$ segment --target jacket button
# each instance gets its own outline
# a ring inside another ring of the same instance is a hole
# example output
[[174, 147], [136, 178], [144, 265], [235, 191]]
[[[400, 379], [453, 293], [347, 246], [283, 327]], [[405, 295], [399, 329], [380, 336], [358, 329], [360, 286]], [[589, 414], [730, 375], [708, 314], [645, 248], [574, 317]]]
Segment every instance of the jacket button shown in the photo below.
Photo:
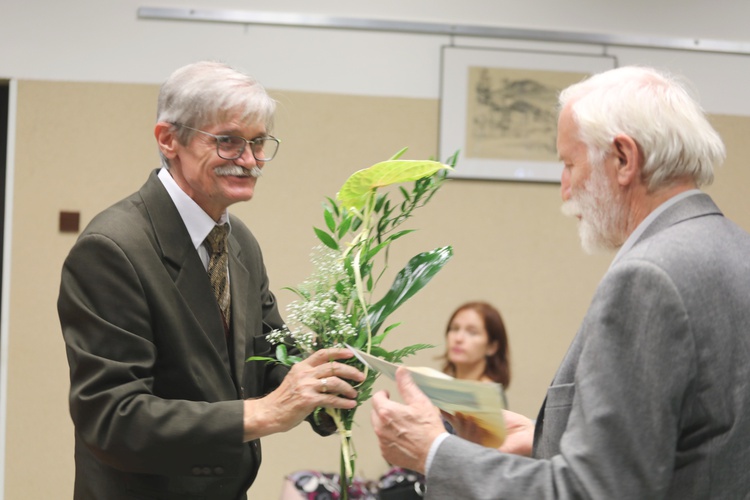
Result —
[[213, 471], [215, 475], [219, 476], [223, 475], [225, 471], [223, 468], [224, 467], [215, 467]]
[[198, 475], [202, 475], [202, 469], [203, 468], [195, 466], [197, 467], [193, 467], [191, 471], [193, 475], [200, 476]]
[[203, 467], [202, 470], [203, 475], [210, 476], [212, 473], [211, 468], [209, 467]]

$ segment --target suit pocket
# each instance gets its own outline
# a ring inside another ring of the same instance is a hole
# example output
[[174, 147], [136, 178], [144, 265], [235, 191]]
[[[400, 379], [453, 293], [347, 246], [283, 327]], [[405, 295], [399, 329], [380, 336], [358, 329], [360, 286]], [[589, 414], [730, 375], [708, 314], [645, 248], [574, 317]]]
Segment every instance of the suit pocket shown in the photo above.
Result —
[[544, 411], [543, 428], [540, 436], [534, 436], [539, 440], [535, 447], [535, 456], [538, 458], [549, 458], [560, 453], [560, 442], [567, 425], [572, 406], [573, 399], [575, 394], [575, 387], [573, 383], [567, 384], [555, 385], [548, 388]]
[[546, 408], [550, 409], [553, 408], [560, 408], [571, 407], [575, 393], [575, 384], [573, 383], [556, 385], [548, 387], [547, 396]]

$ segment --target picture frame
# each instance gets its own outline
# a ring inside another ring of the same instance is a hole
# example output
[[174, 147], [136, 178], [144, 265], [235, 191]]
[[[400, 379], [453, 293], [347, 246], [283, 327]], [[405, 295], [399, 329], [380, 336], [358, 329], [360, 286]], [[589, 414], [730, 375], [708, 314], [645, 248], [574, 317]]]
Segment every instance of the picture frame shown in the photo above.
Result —
[[559, 91], [591, 74], [618, 67], [615, 56], [484, 48], [446, 46], [442, 48], [441, 69], [440, 130], [439, 144], [440, 158], [443, 162], [458, 152], [456, 169], [448, 175], [452, 178], [481, 179], [555, 183], [560, 181], [562, 165], [558, 160], [556, 151], [557, 97]]

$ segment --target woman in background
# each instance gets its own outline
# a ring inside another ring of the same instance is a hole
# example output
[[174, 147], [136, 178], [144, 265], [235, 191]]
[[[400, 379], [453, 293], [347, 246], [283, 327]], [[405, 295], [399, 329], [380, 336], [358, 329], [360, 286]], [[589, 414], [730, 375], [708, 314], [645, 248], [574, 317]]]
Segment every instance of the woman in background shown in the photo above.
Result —
[[475, 301], [462, 304], [451, 316], [446, 329], [446, 346], [444, 372], [458, 379], [485, 381], [499, 383], [506, 389], [510, 382], [510, 369], [508, 340], [504, 324], [498, 310], [486, 302]]
[[[510, 380], [509, 346], [505, 327], [498, 310], [486, 302], [474, 301], [463, 304], [457, 308], [449, 319], [446, 329], [446, 346], [444, 372], [458, 379], [500, 383], [504, 389], [502, 394], [504, 406], [508, 408], [504, 390], [508, 387]], [[444, 414], [444, 422], [447, 430], [471, 441], [483, 444], [487, 437], [484, 430], [476, 424], [471, 417], [464, 417], [459, 414], [453, 415]]]
[[[475, 301], [463, 304], [451, 314], [446, 330], [446, 351], [443, 357], [445, 361], [443, 372], [458, 379], [500, 383], [506, 389], [510, 381], [510, 373], [508, 341], [504, 324], [498, 310], [485, 302]], [[379, 479], [379, 493], [381, 500], [417, 500], [424, 496], [425, 477], [419, 473], [398, 467], [393, 467]], [[482, 432], [471, 419], [444, 414], [446, 430], [481, 444]]]

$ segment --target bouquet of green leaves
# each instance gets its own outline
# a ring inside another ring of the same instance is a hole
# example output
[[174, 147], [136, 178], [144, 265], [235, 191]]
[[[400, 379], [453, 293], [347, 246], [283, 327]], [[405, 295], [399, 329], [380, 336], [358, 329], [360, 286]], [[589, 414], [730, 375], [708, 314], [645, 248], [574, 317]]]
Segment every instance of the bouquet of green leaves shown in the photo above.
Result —
[[[348, 344], [375, 356], [394, 362], [432, 345], [416, 344], [389, 351], [380, 345], [397, 324], [382, 327], [388, 316], [427, 284], [452, 256], [452, 248], [448, 246], [415, 255], [398, 273], [388, 291], [378, 300], [373, 300], [373, 294], [388, 265], [389, 247], [397, 240], [414, 230], [398, 228], [419, 208], [425, 205], [442, 185], [451, 167], [435, 161], [401, 160], [404, 149], [390, 159], [353, 174], [340, 189], [336, 200], [328, 198], [323, 210], [325, 228], [313, 228], [320, 242], [313, 254], [314, 271], [308, 279], [296, 287], [286, 288], [297, 294], [297, 299], [288, 306], [287, 329], [270, 333], [268, 339], [276, 345], [277, 362], [290, 366], [316, 350]], [[325, 409], [335, 423], [341, 442], [341, 499], [348, 499], [348, 487], [353, 479], [355, 458], [351, 431], [356, 408], [349, 410]], [[355, 357], [346, 362], [360, 366], [367, 378], [358, 387], [357, 407], [370, 398], [373, 384], [379, 374], [363, 367]], [[411, 190], [399, 185], [401, 200], [392, 203], [389, 192], [378, 192], [379, 188], [411, 182]]]

